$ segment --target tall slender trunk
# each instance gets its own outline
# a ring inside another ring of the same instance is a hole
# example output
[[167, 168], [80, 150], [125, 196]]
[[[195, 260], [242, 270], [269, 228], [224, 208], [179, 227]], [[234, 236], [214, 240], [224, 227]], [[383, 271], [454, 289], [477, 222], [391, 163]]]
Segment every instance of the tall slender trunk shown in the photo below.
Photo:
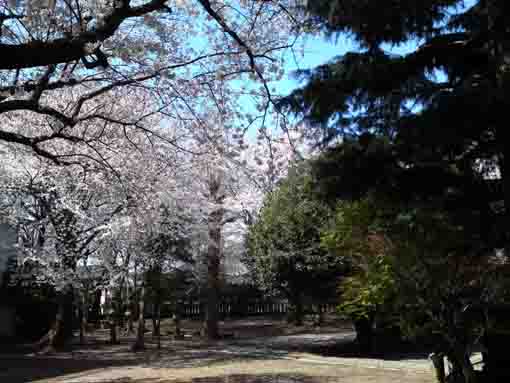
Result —
[[144, 314], [145, 306], [144, 308], [145, 292], [145, 285], [142, 281], [141, 290], [139, 299], [138, 318], [138, 322], [136, 338], [135, 342], [132, 347], [132, 351], [136, 351], [145, 349], [145, 318]]
[[152, 335], [155, 337], [159, 336], [160, 332], [160, 320], [161, 306], [158, 300], [156, 300], [153, 305], [153, 311], [152, 315], [153, 329]]
[[157, 338], [157, 346], [159, 350], [161, 347], [161, 306], [158, 301], [158, 303], [153, 316], [155, 318], [155, 322], [153, 318], [154, 323], [153, 333]]
[[84, 316], [83, 311], [83, 307], [81, 304], [78, 310], [78, 317], [80, 325], [79, 332], [79, 342], [82, 346], [85, 342], [85, 331], [83, 323], [83, 318]]
[[318, 314], [317, 321], [317, 325], [319, 326], [323, 325], [324, 321], [324, 308], [323, 304], [319, 303], [317, 306]]
[[174, 321], [175, 331], [175, 335], [176, 339], [182, 338], [181, 337], [181, 329], [180, 325], [181, 311], [181, 307], [182, 301], [178, 300], [177, 299], [175, 306]]
[[75, 294], [73, 286], [68, 286], [68, 291], [64, 293], [63, 298], [63, 311], [62, 332], [62, 344], [67, 341], [73, 337], [73, 324], [75, 320], [75, 313], [74, 304]]
[[454, 349], [454, 354], [463, 374], [465, 383], [477, 383], [477, 377], [473, 365], [470, 360], [469, 355], [466, 349], [457, 345], [456, 345]]
[[433, 365], [436, 374], [436, 378], [438, 383], [446, 383], [446, 375], [444, 359], [444, 355], [441, 353], [434, 353], [429, 356], [429, 357]]
[[91, 308], [90, 313], [89, 319], [90, 323], [94, 323], [98, 328], [99, 326], [101, 314], [101, 298], [102, 290], [100, 289], [96, 289], [93, 293], [93, 300]]
[[82, 293], [79, 310], [80, 330], [80, 344], [84, 344], [85, 342], [85, 334], [87, 333], [88, 317], [88, 300], [89, 302], [88, 293], [86, 289]]
[[54, 351], [60, 347], [63, 338], [61, 334], [62, 332], [62, 324], [64, 316], [64, 306], [62, 302], [60, 302], [57, 311], [54, 322], [51, 329], [49, 331], [48, 336], [48, 342], [47, 351]]
[[503, 181], [504, 195], [504, 214], [503, 227], [506, 228], [504, 242], [505, 240], [505, 256], [510, 260], [510, 177], [507, 173], [506, 162], [505, 160], [509, 158], [510, 154], [510, 145], [506, 144], [504, 151], [504, 157], [500, 161], [500, 170]]
[[303, 324], [303, 319], [304, 311], [303, 302], [302, 298], [300, 294], [297, 294], [294, 299], [294, 313], [295, 317], [294, 318], [294, 322], [296, 326], [302, 326]]
[[136, 261], [135, 260], [134, 266], [134, 270], [133, 289], [133, 296], [134, 300], [133, 309], [134, 307], [133, 314], [133, 318], [137, 318], [139, 315], [138, 309], [139, 307], [139, 303], [138, 282], [138, 276], [137, 271], [138, 265]]
[[109, 320], [110, 338], [110, 343], [113, 344], [117, 344], [119, 343], [117, 329], [117, 325], [115, 317], [115, 314], [113, 313], [110, 318]]
[[65, 343], [68, 340], [72, 337], [72, 325], [74, 313], [73, 312], [73, 294], [71, 289], [70, 291], [62, 293], [58, 300], [58, 306], [56, 315], [52, 326], [47, 335], [39, 342], [40, 344], [45, 343], [46, 337], [48, 340], [48, 350], [51, 351], [61, 348]]
[[361, 352], [372, 352], [374, 344], [374, 331], [373, 327], [374, 323], [374, 319], [372, 315], [367, 316], [369, 317], [363, 318], [359, 318], [354, 321], [354, 325], [356, 333], [356, 341], [359, 347]]
[[211, 213], [209, 219], [209, 241], [207, 259], [207, 290], [206, 315], [206, 334], [209, 339], [213, 340], [219, 338], [219, 330], [218, 326], [219, 316], [219, 296], [220, 284], [219, 280], [220, 268], [221, 246], [221, 223], [223, 216], [223, 210], [220, 208]]

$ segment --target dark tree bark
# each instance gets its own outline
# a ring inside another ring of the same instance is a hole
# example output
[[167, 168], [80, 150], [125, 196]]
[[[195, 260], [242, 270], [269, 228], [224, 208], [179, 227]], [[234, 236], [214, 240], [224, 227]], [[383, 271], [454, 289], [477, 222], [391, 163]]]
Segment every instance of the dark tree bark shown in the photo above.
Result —
[[110, 337], [110, 344], [119, 344], [117, 330], [117, 325], [115, 316], [114, 314], [110, 317], [109, 321]]
[[161, 306], [160, 304], [157, 300], [153, 305], [152, 324], [153, 322], [153, 331], [152, 333], [153, 337], [158, 337], [160, 334], [160, 322]]
[[7, 44], [0, 44], [0, 70], [13, 69], [31, 68], [70, 62], [82, 59], [86, 56], [85, 45], [89, 43], [101, 42], [114, 35], [120, 26], [126, 19], [145, 15], [155, 11], [164, 10], [170, 10], [166, 5], [167, 0], [153, 0], [141, 5], [133, 7], [129, 6], [129, 1], [118, 1], [119, 5], [115, 7], [109, 15], [105, 18], [101, 24], [91, 30], [85, 31], [71, 36], [48, 41], [33, 41], [15, 45]]
[[153, 333], [157, 338], [157, 346], [159, 350], [161, 347], [161, 306], [158, 301], [157, 306], [153, 315]]
[[73, 310], [72, 291], [71, 292], [65, 293], [59, 296], [58, 301], [57, 311], [52, 325], [48, 332], [37, 342], [37, 347], [43, 347], [43, 351], [48, 352], [53, 352], [61, 349], [72, 336], [72, 320], [74, 316]]
[[459, 344], [453, 345], [453, 354], [459, 366], [461, 371], [464, 378], [464, 383], [477, 383], [478, 380], [472, 363], [471, 363], [468, 352], [467, 352], [466, 348]]
[[430, 359], [433, 365], [436, 374], [436, 378], [438, 383], [446, 383], [446, 375], [444, 359], [444, 355], [441, 353], [434, 353], [430, 355]]
[[90, 312], [88, 316], [90, 322], [95, 324], [98, 328], [101, 314], [100, 306], [101, 298], [101, 291], [102, 290], [98, 289], [93, 293], [93, 300]]
[[367, 318], [361, 318], [354, 321], [354, 325], [356, 333], [356, 341], [358, 345], [361, 352], [373, 352], [374, 335], [374, 331], [373, 327], [374, 323], [374, 318], [371, 316]]
[[175, 305], [174, 321], [175, 331], [175, 338], [179, 340], [182, 336], [181, 331], [180, 321], [181, 317], [181, 306], [182, 302], [178, 300], [177, 301]]
[[208, 265], [207, 288], [206, 317], [206, 334], [209, 339], [217, 339], [219, 336], [218, 320], [219, 321], [218, 305], [219, 297], [219, 268], [220, 264], [218, 243], [221, 237], [221, 228], [213, 229], [211, 227], [208, 234], [213, 237], [209, 239], [210, 243], [208, 253]]
[[56, 316], [52, 327], [49, 331], [48, 336], [49, 336], [48, 341], [48, 345], [46, 351], [52, 352], [59, 348], [61, 344], [63, 338], [61, 334], [62, 332], [62, 325], [64, 314], [64, 308], [62, 304], [59, 304]]
[[302, 326], [303, 324], [304, 309], [303, 304], [302, 296], [299, 294], [295, 297], [294, 304], [294, 313], [295, 317], [294, 318], [294, 322], [296, 326]]
[[63, 318], [61, 330], [62, 330], [61, 334], [62, 336], [61, 343], [62, 345], [66, 342], [73, 337], [73, 326], [75, 318], [74, 301], [74, 289], [70, 286], [68, 292], [64, 294], [63, 299]]
[[145, 309], [144, 305], [145, 295], [145, 286], [142, 281], [141, 287], [141, 291], [139, 299], [139, 305], [138, 312], [139, 310], [138, 321], [136, 339], [132, 347], [132, 351], [137, 351], [145, 349], [145, 318], [144, 313]]
[[219, 316], [219, 297], [220, 283], [219, 279], [222, 239], [222, 223], [224, 214], [223, 203], [224, 197], [221, 192], [222, 180], [222, 175], [211, 175], [209, 182], [209, 190], [211, 198], [216, 203], [216, 209], [210, 213], [208, 221], [209, 238], [208, 242], [207, 265], [207, 294], [205, 326], [206, 335], [209, 340], [219, 339], [219, 330], [218, 326]]

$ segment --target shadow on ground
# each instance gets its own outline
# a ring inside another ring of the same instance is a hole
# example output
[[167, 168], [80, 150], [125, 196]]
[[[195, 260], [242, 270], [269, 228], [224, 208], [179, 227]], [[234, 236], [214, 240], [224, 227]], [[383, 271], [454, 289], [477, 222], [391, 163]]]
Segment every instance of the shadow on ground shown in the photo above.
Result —
[[309, 342], [299, 341], [299, 336], [290, 336], [285, 339], [289, 341], [272, 342], [269, 347], [274, 350], [280, 350], [290, 352], [301, 352], [328, 357], [353, 358], [386, 360], [397, 361], [427, 359], [428, 355], [434, 351], [434, 343], [418, 340], [413, 342], [404, 340], [397, 336], [387, 335], [379, 335], [375, 338], [372, 350], [368, 351], [361, 349], [355, 340], [355, 334], [347, 332], [344, 334], [339, 333], [334, 337], [325, 342]]
[[[333, 381], [334, 377], [314, 377], [295, 374], [276, 374], [254, 375], [236, 374], [238, 375], [232, 375], [217, 377], [212, 377], [194, 378], [187, 382], [196, 383], [324, 383], [329, 381]], [[176, 382], [174, 383], [188, 383], [183, 381]]]
[[332, 357], [353, 358], [372, 359], [396, 361], [427, 359], [430, 354], [434, 350], [433, 346], [417, 343], [409, 342], [399, 339], [384, 337], [375, 341], [375, 345], [371, 351], [362, 350], [356, 342], [344, 342], [331, 345], [308, 348], [306, 352], [323, 356]]
[[[87, 381], [87, 383], [324, 383], [338, 381], [333, 377], [316, 377], [294, 374], [267, 374], [263, 375], [241, 374], [232, 375], [194, 378], [187, 380], [178, 380], [159, 378], [137, 378], [123, 377], [112, 379], [92, 381]], [[79, 383], [79, 377], [77, 381], [69, 381], [69, 383]]]
[[32, 356], [34, 357], [24, 356], [26, 357], [0, 358], [0, 382], [11, 383], [23, 383], [37, 380], [57, 377], [69, 374], [81, 373], [92, 370], [126, 366], [130, 364], [122, 360], [77, 360], [69, 358], [44, 356], [44, 357]]
[[[132, 368], [147, 367], [154, 369], [176, 368], [181, 369], [203, 367], [211, 367], [239, 361], [279, 359], [276, 355], [245, 354], [239, 355], [222, 352], [224, 347], [201, 347], [190, 349], [186, 347], [170, 345], [158, 350], [154, 346], [140, 353], [130, 352], [130, 342], [124, 342], [118, 345], [100, 344], [92, 344], [73, 348], [51, 355], [0, 355], [0, 383], [22, 383], [45, 379], [61, 377], [72, 374], [85, 375], [90, 374], [94, 370], [121, 369], [128, 371]], [[129, 374], [124, 378], [111, 381], [119, 383], [125, 382], [134, 383], [155, 383], [161, 380], [155, 379], [135, 380], [128, 378]], [[79, 376], [69, 382], [80, 382]], [[249, 382], [256, 382], [253, 380], [245, 380]]]

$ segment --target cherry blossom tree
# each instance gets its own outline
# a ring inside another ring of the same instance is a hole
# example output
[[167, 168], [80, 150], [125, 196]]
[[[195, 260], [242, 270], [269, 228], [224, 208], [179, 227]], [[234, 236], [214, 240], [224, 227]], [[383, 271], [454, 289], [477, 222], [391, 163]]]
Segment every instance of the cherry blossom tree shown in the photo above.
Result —
[[[138, 217], [155, 218], [150, 213], [157, 211], [157, 205], [169, 199], [173, 179], [172, 168], [176, 148], [171, 139], [167, 128], [166, 140], [160, 140], [156, 143], [141, 129], [135, 129], [126, 136], [127, 127], [119, 131], [117, 122], [106, 122], [102, 127], [92, 124], [82, 127], [87, 130], [101, 129], [103, 136], [100, 140], [103, 147], [91, 148], [85, 146], [81, 155], [87, 160], [74, 164], [70, 162], [64, 167], [56, 166], [24, 150], [7, 150], [2, 153], [2, 179], [0, 184], [5, 207], [4, 212], [21, 231], [23, 240], [20, 249], [23, 253], [22, 262], [37, 264], [39, 282], [53, 285], [59, 293], [61, 304], [55, 323], [46, 340], [51, 346], [55, 346], [62, 331], [70, 329], [74, 291], [83, 292], [90, 278], [87, 272], [87, 265], [100, 266], [104, 271], [104, 279], [114, 285], [125, 280], [130, 261], [124, 262], [133, 243], [121, 235], [140, 223]], [[126, 101], [115, 104], [117, 116], [144, 113], [144, 105], [129, 108], [134, 113], [128, 114]], [[52, 146], [63, 155], [69, 148], [67, 143], [52, 142]], [[12, 128], [22, 128], [23, 118], [11, 120]], [[29, 126], [34, 129], [46, 129], [45, 121], [31, 121], [41, 127]], [[149, 118], [145, 120], [160, 124], [154, 118]], [[146, 221], [145, 230], [151, 221]], [[65, 319], [63, 314], [71, 312]], [[160, 193], [166, 189], [166, 196]]]
[[[104, 95], [136, 92], [141, 99], [132, 106], [151, 102], [152, 113], [159, 113], [176, 123], [199, 122], [203, 113], [220, 99], [224, 100], [223, 112], [241, 122], [246, 128], [253, 124], [265, 125], [274, 100], [269, 84], [283, 75], [283, 51], [293, 48], [302, 25], [301, 0], [81, 0], [72, 2], [65, 0], [1, 0], [0, 5], [0, 119], [7, 121], [25, 116], [27, 120], [45, 119], [49, 126], [42, 130], [13, 129], [9, 126], [0, 128], [0, 140], [29, 148], [39, 155], [57, 162], [69, 162], [72, 151], [87, 146], [92, 150], [102, 146], [103, 133], [99, 129], [89, 133], [83, 125], [117, 122], [116, 129], [137, 128], [154, 135], [153, 131], [141, 125], [143, 115], [136, 118], [118, 117], [111, 111], [112, 105], [105, 102]], [[238, 104], [240, 99], [254, 103], [260, 115], [253, 116], [241, 113]], [[63, 154], [50, 144], [56, 141], [69, 143], [73, 150], [69, 149]], [[51, 101], [64, 92], [70, 99], [60, 106]]]

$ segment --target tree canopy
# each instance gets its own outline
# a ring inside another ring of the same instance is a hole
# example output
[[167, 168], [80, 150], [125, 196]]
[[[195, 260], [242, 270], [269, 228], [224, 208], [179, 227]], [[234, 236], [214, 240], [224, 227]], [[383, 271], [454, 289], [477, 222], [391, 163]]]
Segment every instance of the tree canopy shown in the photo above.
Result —
[[[508, 179], [505, 175], [505, 122], [500, 117], [508, 106], [508, 98], [503, 96], [509, 83], [509, 74], [504, 57], [508, 54], [506, 22], [508, 12], [504, 2], [485, 1], [369, 2], [346, 1], [340, 2], [318, 1], [307, 4], [313, 19], [329, 34], [350, 33], [363, 49], [357, 52], [350, 52], [318, 68], [300, 73], [308, 82], [282, 101], [282, 106], [301, 115], [314, 126], [324, 128], [326, 140], [340, 135], [345, 141], [340, 150], [345, 159], [353, 158], [347, 169], [351, 169], [351, 184], [355, 185], [359, 176], [355, 168], [367, 176], [364, 188], [383, 189], [416, 204], [425, 203], [435, 200], [466, 224], [468, 217], [481, 223], [473, 228], [490, 248], [508, 247], [508, 207]], [[401, 54], [392, 53], [392, 45], [405, 43], [409, 53]], [[353, 149], [348, 149], [348, 140], [354, 140]], [[349, 157], [347, 150], [356, 153]]]
[[[480, 292], [476, 289], [496, 291], [499, 285], [494, 279], [486, 286], [480, 273], [479, 284], [470, 280], [475, 269], [488, 271], [499, 262], [492, 258], [510, 255], [510, 185], [504, 161], [508, 156], [505, 119], [501, 117], [509, 107], [507, 94], [510, 81], [508, 62], [509, 49], [508, 4], [502, 1], [316, 1], [307, 3], [311, 23], [332, 38], [341, 34], [350, 35], [360, 48], [342, 55], [319, 67], [297, 73], [305, 81], [304, 85], [279, 102], [281, 107], [302, 117], [312, 130], [318, 129], [327, 145], [326, 154], [316, 162], [316, 173], [322, 181], [322, 194], [332, 205], [337, 200], [358, 200], [374, 195], [379, 206], [390, 205], [398, 208], [392, 220], [407, 218], [406, 225], [399, 226], [391, 240], [401, 260], [429, 282], [441, 276], [434, 267], [450, 270], [450, 261], [462, 270], [457, 277], [445, 275], [443, 281], [420, 291], [414, 287], [426, 285], [415, 280], [399, 291], [409, 291], [412, 299], [432, 302], [451, 299], [458, 303], [470, 300], [469, 307], [489, 307], [497, 303], [496, 296], [490, 293], [491, 301], [478, 302]], [[452, 348], [466, 349], [473, 329], [466, 323], [467, 311], [451, 315], [463, 320], [449, 322], [452, 342]], [[470, 364], [463, 364], [461, 355], [452, 356], [466, 382], [475, 380]], [[408, 243], [407, 250], [402, 250], [402, 243]]]

